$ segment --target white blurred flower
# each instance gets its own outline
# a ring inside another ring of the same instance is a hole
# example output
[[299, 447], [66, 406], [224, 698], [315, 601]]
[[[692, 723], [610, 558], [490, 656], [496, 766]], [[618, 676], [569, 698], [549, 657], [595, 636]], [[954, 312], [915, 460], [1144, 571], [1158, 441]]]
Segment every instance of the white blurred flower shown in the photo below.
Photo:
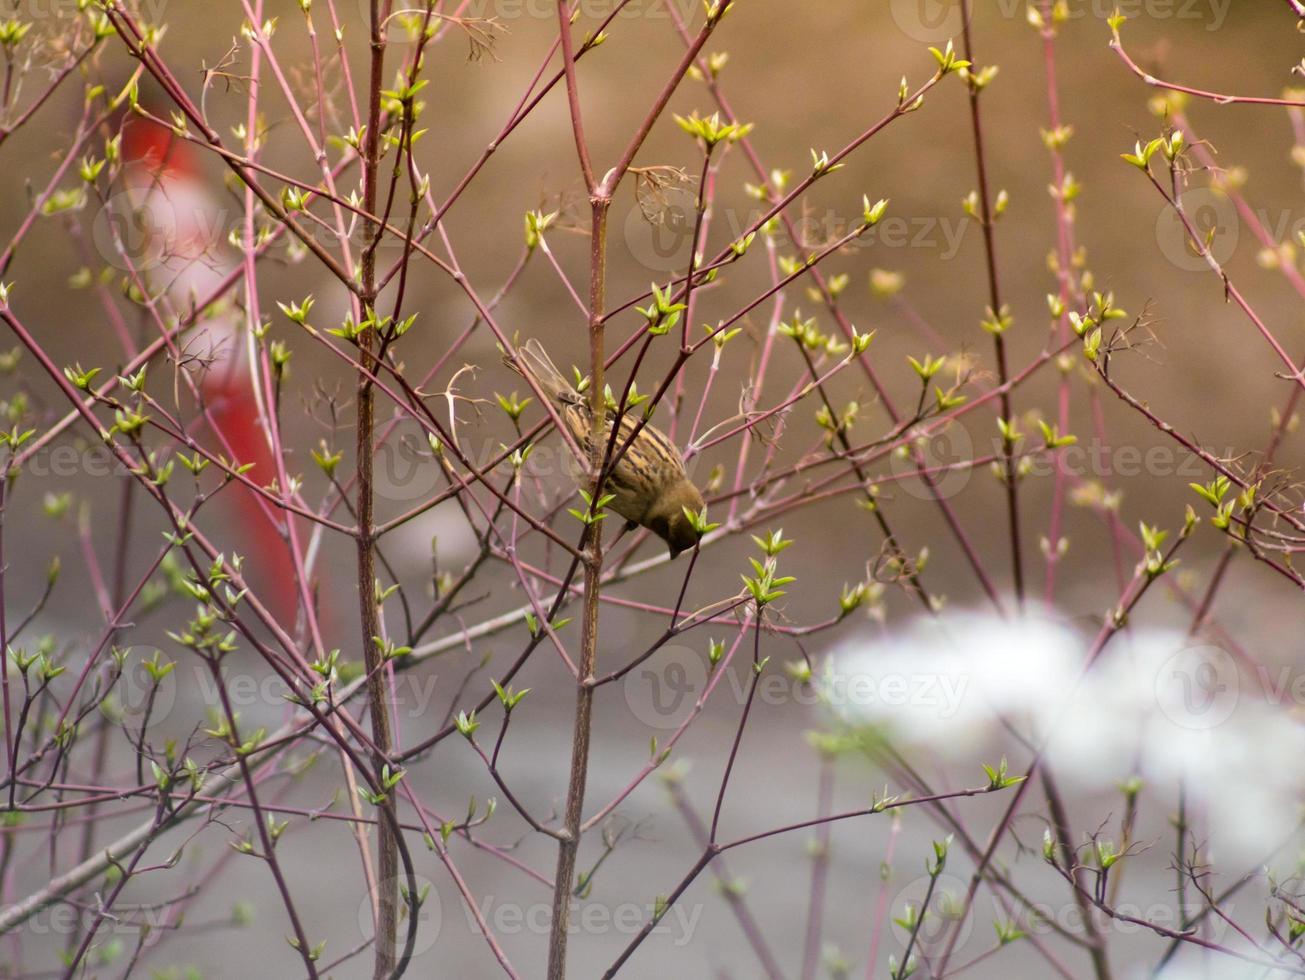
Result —
[[[1198, 966], [1180, 966], [1170, 965], [1153, 980], [1247, 980], [1266, 976], [1264, 969], [1226, 955], [1204, 956]], [[1151, 977], [1151, 967], [1140, 968], [1130, 976], [1138, 978]]]
[[894, 634], [846, 641], [834, 650], [821, 682], [825, 697], [844, 722], [882, 728], [899, 746], [970, 761], [980, 754], [987, 762], [1008, 754], [1015, 772], [1030, 758], [1003, 721], [1031, 744], [1046, 747], [1047, 760], [1063, 783], [1086, 793], [1116, 794], [1118, 785], [1135, 775], [1169, 808], [1182, 780], [1190, 804], [1202, 811], [1208, 855], [1256, 863], [1287, 836], [1301, 820], [1299, 760], [1305, 757], [1305, 732], [1278, 697], [1267, 696], [1225, 651], [1168, 630], [1136, 630], [1117, 635], [1085, 675], [1090, 638], [1075, 632], [1051, 611], [1040, 610], [1012, 621], [981, 613], [957, 613], [916, 621]]
[[1049, 616], [1033, 615], [1011, 622], [987, 614], [959, 613], [915, 621], [897, 635], [847, 641], [834, 650], [821, 681], [826, 698], [844, 721], [887, 727], [895, 737], [907, 743], [924, 743], [940, 751], [968, 753], [976, 743], [992, 735], [1001, 715], [1041, 730], [1052, 719], [1081, 660], [1081, 643], [1073, 632]]
[[1050, 759], [1056, 770], [1086, 787], [1120, 780], [1135, 771], [1165, 799], [1173, 799], [1182, 780], [1190, 800], [1204, 810], [1211, 854], [1241, 862], [1260, 862], [1299, 824], [1299, 761], [1305, 752], [1305, 732], [1284, 706], [1243, 680], [1243, 673], [1228, 652], [1170, 631], [1145, 631], [1118, 637], [1093, 668], [1067, 708], [1050, 744]]

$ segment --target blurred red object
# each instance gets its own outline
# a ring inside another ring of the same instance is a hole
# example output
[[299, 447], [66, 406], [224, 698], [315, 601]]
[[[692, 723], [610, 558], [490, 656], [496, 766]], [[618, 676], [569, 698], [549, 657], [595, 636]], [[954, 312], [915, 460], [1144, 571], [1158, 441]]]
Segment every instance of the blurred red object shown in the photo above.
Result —
[[[133, 224], [139, 263], [176, 309], [183, 312], [210, 296], [238, 265], [238, 257], [225, 242], [233, 210], [222, 207], [212, 190], [212, 177], [204, 172], [200, 152], [167, 128], [149, 120], [133, 118], [124, 125], [122, 149]], [[245, 475], [254, 483], [266, 487], [277, 477], [278, 469], [261, 415], [249, 340], [239, 309], [233, 306], [203, 318], [184, 343], [208, 364], [198, 375], [198, 386], [208, 418], [207, 449], [243, 464], [253, 464]], [[252, 585], [281, 620], [293, 615], [297, 605], [294, 570], [283, 528], [285, 514], [251, 488], [234, 484], [223, 491], [213, 506], [228, 507], [237, 526], [233, 536], [237, 549], [252, 559], [246, 566]]]

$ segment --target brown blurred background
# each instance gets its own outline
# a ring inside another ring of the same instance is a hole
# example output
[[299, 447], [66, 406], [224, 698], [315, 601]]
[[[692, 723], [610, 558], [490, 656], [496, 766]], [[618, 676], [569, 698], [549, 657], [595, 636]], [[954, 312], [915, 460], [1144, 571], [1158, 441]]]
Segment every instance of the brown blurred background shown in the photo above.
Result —
[[[1119, 155], [1160, 132], [1147, 89], [1108, 48], [1107, 3], [1077, 0], [1055, 48], [1063, 115], [1076, 131], [1065, 158], [1082, 187], [1075, 230], [1098, 284], [1133, 314], [1149, 307], [1158, 343], [1117, 363], [1117, 377], [1167, 420], [1222, 455], [1262, 447], [1289, 389], [1272, 354], [1212, 274], [1183, 251], [1164, 201]], [[851, 276], [843, 307], [861, 330], [878, 330], [871, 356], [898, 402], [912, 404], [918, 387], [905, 355], [945, 352], [919, 335], [915, 315], [991, 371], [991, 341], [978, 325], [987, 304], [981, 235], [960, 204], [977, 184], [963, 86], [948, 78], [917, 112], [889, 126], [802, 200], [812, 228], [837, 231], [860, 219], [862, 194], [890, 198], [895, 224], [821, 267]], [[811, 149], [836, 151], [892, 108], [901, 76], [918, 86], [935, 67], [926, 49], [958, 29], [955, 5], [924, 0], [803, 3], [739, 0], [709, 48], [731, 53], [721, 81], [766, 166], [807, 173]], [[996, 232], [999, 272], [1016, 324], [1008, 335], [1013, 368], [1023, 368], [1047, 343], [1046, 294], [1057, 289], [1046, 259], [1056, 240], [1051, 165], [1038, 131], [1049, 123], [1042, 45], [1019, 3], [977, 3], [977, 62], [1002, 69], [983, 100], [991, 179], [1012, 201]], [[564, 99], [556, 90], [500, 148], [445, 221], [459, 260], [482, 297], [493, 294], [519, 258], [524, 211], [563, 209], [549, 244], [578, 289], [587, 275], [586, 213]], [[1144, 68], [1189, 85], [1250, 95], [1275, 95], [1292, 82], [1302, 40], [1284, 3], [1146, 0], [1126, 6], [1125, 42]], [[471, 62], [455, 30], [430, 53], [421, 160], [442, 200], [500, 128], [557, 31], [549, 1], [485, 0], [506, 29], [490, 59]], [[615, 159], [684, 49], [659, 1], [636, 0], [580, 70], [586, 126], [600, 173]], [[119, 351], [92, 293], [67, 285], [79, 266], [62, 220], [41, 220], [7, 272], [19, 311], [60, 363], [112, 366]], [[753, 717], [725, 811], [733, 834], [752, 832], [813, 815], [818, 769], [801, 733], [825, 722], [818, 708], [787, 702]], [[147, 957], [139, 972], [196, 966], [205, 977], [295, 977], [298, 965], [279, 937], [288, 931], [265, 873], [237, 862], [193, 909], [193, 922], [223, 920], [235, 900], [251, 900], [261, 914], [244, 930], [199, 930]], [[1305, 225], [1293, 124], [1283, 109], [1191, 103], [1188, 116], [1225, 168], [1246, 167], [1245, 196], [1282, 242]], [[84, 476], [31, 479], [8, 508], [7, 537], [14, 554], [37, 556], [6, 583], [15, 610], [31, 606], [51, 552], [63, 554], [66, 578], [46, 617], [72, 638], [97, 628], [78, 570], [76, 536], [40, 517], [42, 493], [70, 490], [90, 504], [99, 544], [107, 548], [114, 514], [105, 483]], [[861, 580], [880, 543], [867, 516], [846, 497], [784, 517], [786, 567], [799, 577], [781, 611], [795, 625], [830, 616], [841, 584]], [[1172, 451], [1143, 462], [1150, 447], [1174, 447], [1103, 391], [1112, 462], [1101, 483], [1122, 493], [1121, 521], [1176, 527], [1204, 470]], [[280, 852], [305, 915], [337, 956], [366, 938], [357, 851], [340, 826], [291, 831]], [[654, 778], [618, 811], [639, 830], [615, 852], [592, 894], [599, 907], [649, 902], [675, 885], [697, 851]], [[554, 660], [542, 650], [516, 683], [537, 689], [508, 747], [507, 778], [539, 814], [561, 805], [569, 750], [571, 693]], [[798, 976], [810, 866], [804, 834], [786, 835], [730, 857], [786, 976]], [[687, 936], [654, 936], [621, 975], [747, 978], [761, 975], [726, 905], [704, 877], [685, 894], [685, 909], [702, 915]], [[887, 822], [854, 821], [836, 826], [825, 938], [862, 976]], [[1291, 661], [1301, 617], [1294, 589], [1244, 557], [1235, 562], [1214, 610], [1223, 625], [1267, 659]], [[1206, 195], [1200, 220], [1215, 222], [1226, 268], [1290, 352], [1300, 353], [1299, 299], [1222, 197]], [[627, 183], [612, 212], [610, 299], [621, 302], [685, 266], [687, 232], [648, 224]], [[0, 199], [0, 229], [18, 225], [80, 113], [80, 92], [70, 85], [4, 149], [10, 192]], [[1110, 539], [1098, 514], [1071, 506], [1056, 600], [1070, 618], [1099, 616], [1118, 596]], [[561, 364], [584, 358], [583, 318], [539, 255], [496, 315], [505, 329], [543, 338]], [[243, 21], [238, 3], [155, 0], [155, 19], [170, 25], [162, 51], [194, 95], [201, 67], [221, 62]], [[434, 729], [466, 671], [490, 657], [482, 683], [523, 644], [520, 627], [423, 665], [398, 714], [405, 742]], [[924, 492], [904, 484], [885, 503], [908, 551], [930, 547], [929, 581], [958, 608], [983, 597]], [[648, 736], [666, 733], [612, 688], [599, 703], [590, 808], [617, 792], [646, 759]], [[442, 926], [409, 975], [477, 979], [497, 972], [436, 861], [414, 840], [422, 871], [442, 901]], [[470, 320], [467, 299], [437, 269], [416, 261], [407, 309], [421, 314], [401, 354], [414, 373], [423, 372]], [[314, 382], [349, 389], [342, 365], [274, 315], [273, 335], [291, 343], [291, 469], [312, 470], [306, 451], [323, 433], [297, 409]], [[466, 745], [447, 743], [410, 776], [431, 805], [453, 815], [497, 792]], [[473, 546], [455, 511], [440, 509], [384, 545], [418, 597], [436, 536], [442, 567], [457, 568]], [[984, 468], [956, 485], [955, 511], [1002, 584], [1010, 581], [1001, 488]], [[700, 809], [710, 807], [739, 706], [730, 692], [682, 740], [673, 756], [696, 761], [685, 783]], [[343, 314], [343, 295], [311, 260], [291, 262], [282, 248], [262, 271], [263, 309], [313, 293], [319, 325]], [[549, 891], [496, 860], [463, 847], [458, 866], [490, 907], [546, 905]], [[330, 646], [354, 644], [352, 545], [328, 540], [321, 568]], [[756, 212], [742, 185], [755, 179], [740, 152], [729, 152], [720, 171], [709, 253], [724, 247]], [[436, 485], [435, 471], [397, 448], [381, 455], [381, 519], [410, 508]], [[312, 181], [313, 165], [274, 85], [264, 83], [268, 165]], [[709, 425], [733, 414], [769, 304], [728, 348], [704, 418]], [[760, 248], [701, 297], [697, 320], [712, 324], [768, 285]], [[689, 603], [727, 594], [752, 547], [745, 537], [705, 554]], [[1040, 594], [1051, 479], [1024, 483], [1026, 565]], [[660, 632], [660, 622], [615, 608], [603, 616], [603, 656], [617, 663]], [[483, 327], [438, 380], [469, 362], [481, 368], [470, 388], [483, 398], [514, 387]], [[630, 938], [617, 930], [595, 928], [572, 938], [573, 977], [596, 977]], [[667, 116], [636, 161], [697, 169], [699, 152]], [[308, 55], [296, 3], [266, 3], [282, 63], [304, 69]], [[896, 892], [919, 874], [934, 827], [911, 815], [898, 848]], [[862, 806], [885, 779], [866, 761], [839, 764], [838, 806]], [[525, 977], [541, 976], [545, 935], [505, 926], [502, 943]], [[844, 372], [834, 390], [863, 404], [856, 434], [865, 440], [888, 427], [859, 374]], [[976, 412], [940, 451], [986, 453], [997, 434], [990, 411]], [[1016, 408], [1053, 418], [1058, 374], [1049, 366], [1015, 394]], [[465, 613], [468, 623], [523, 601], [501, 567], [472, 593], [494, 592]], [[1199, 592], [1224, 543], [1207, 528], [1184, 556], [1185, 581]], [[158, 734], [185, 734], [203, 715], [203, 692], [183, 684]], [[619, 587], [619, 594], [660, 604], [673, 602], [679, 566]], [[211, 89], [207, 106], [222, 133], [245, 116], [240, 83]], [[338, 0], [357, 78], [362, 76], [363, 3]], [[1080, 805], [1093, 825], [1117, 808], [1112, 773]], [[807, 406], [795, 413], [784, 456], [795, 459], [817, 436]], [[1140, 614], [1148, 621], [1187, 625], [1184, 609], [1158, 590]], [[686, 80], [670, 104], [678, 114], [715, 109], [702, 84]], [[291, 792], [302, 806], [326, 804], [337, 780], [323, 771]], [[795, 354], [781, 344], [767, 405], [801, 373]], [[553, 845], [526, 837], [513, 856], [551, 875]], [[872, 268], [904, 276], [898, 303], [871, 294]], [[870, 626], [857, 620], [803, 643], [810, 656]], [[501, 803], [492, 840], [510, 847], [525, 826]], [[511, 429], [489, 405], [483, 421], [473, 438], [495, 446]], [[1075, 381], [1073, 432], [1090, 443], [1087, 387]], [[22, 936], [27, 963], [54, 969], [43, 932]], [[217, 826], [189, 847], [187, 861], [219, 854], [226, 833]], [[987, 899], [960, 961], [991, 945]], [[11, 897], [41, 882], [47, 871], [40, 859], [16, 869]], [[121, 80], [131, 65], [112, 38], [98, 73]], [[275, 724], [285, 710], [260, 695], [245, 708], [251, 721]], [[651, 391], [670, 362], [670, 346], [651, 355], [639, 388]], [[1119, 935], [1115, 960], [1123, 977], [1146, 937]], [[938, 765], [941, 785], [972, 785], [978, 769]], [[1001, 804], [979, 800], [967, 812], [982, 837]], [[909, 598], [889, 592], [889, 625], [916, 614]], [[768, 638], [765, 651], [779, 664], [800, 655], [793, 642]], [[1005, 955], [967, 971], [974, 978], [1011, 975]], [[1029, 891], [1063, 905], [1064, 888], [1036, 875]], [[708, 452], [695, 473], [734, 459], [734, 443]], [[795, 285], [787, 303], [834, 326]], [[698, 635], [665, 662], [701, 656], [707, 637]], [[334, 971], [340, 978], [366, 975], [367, 954]], [[708, 360], [689, 365], [688, 391], [700, 391]], [[639, 325], [628, 313], [611, 323], [614, 342]], [[1036, 976], [1045, 968], [1029, 950], [1009, 954]], [[1288, 440], [1279, 462], [1295, 467], [1300, 436]], [[1085, 957], [1061, 950], [1077, 976], [1088, 975]], [[168, 646], [154, 626], [133, 642]], [[608, 6], [583, 0], [583, 25]], [[206, 160], [214, 189], [223, 187], [223, 167]], [[142, 518], [141, 561], [155, 527]], [[1155, 877], [1152, 890], [1163, 902], [1171, 879]], [[1162, 834], [1164, 804], [1147, 811]], [[671, 0], [700, 21], [700, 5]], [[61, 412], [54, 389], [34, 382]]]

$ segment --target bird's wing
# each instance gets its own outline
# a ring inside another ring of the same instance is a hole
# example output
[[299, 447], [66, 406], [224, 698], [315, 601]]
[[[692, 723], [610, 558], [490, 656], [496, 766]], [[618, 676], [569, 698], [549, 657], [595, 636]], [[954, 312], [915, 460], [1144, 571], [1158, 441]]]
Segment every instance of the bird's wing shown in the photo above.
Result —
[[576, 402], [578, 395], [574, 388], [556, 367], [542, 345], [538, 340], [531, 338], [518, 348], [515, 360], [505, 355], [504, 361], [517, 372], [534, 379], [543, 391], [555, 401], [562, 402]]

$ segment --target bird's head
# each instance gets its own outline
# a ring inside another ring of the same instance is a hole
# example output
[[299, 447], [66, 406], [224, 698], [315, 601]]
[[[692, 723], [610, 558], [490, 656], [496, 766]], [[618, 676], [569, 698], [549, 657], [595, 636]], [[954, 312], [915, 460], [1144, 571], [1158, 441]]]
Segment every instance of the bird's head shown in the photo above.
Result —
[[700, 493], [689, 480], [685, 479], [663, 492], [650, 512], [645, 525], [666, 542], [672, 560], [684, 551], [691, 549], [698, 543], [700, 535], [685, 511], [700, 512], [705, 505]]

